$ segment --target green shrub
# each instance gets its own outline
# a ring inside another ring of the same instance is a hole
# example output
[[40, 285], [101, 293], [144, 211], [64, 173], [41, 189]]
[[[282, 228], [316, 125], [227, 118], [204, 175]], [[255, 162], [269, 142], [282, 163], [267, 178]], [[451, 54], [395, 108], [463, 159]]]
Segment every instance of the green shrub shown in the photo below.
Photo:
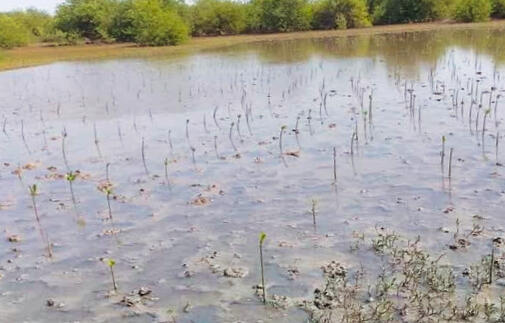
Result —
[[458, 0], [454, 10], [454, 17], [457, 21], [464, 22], [478, 22], [485, 21], [489, 20], [491, 13], [492, 8], [490, 0]]
[[133, 0], [126, 0], [120, 2], [118, 6], [116, 11], [112, 17], [108, 32], [116, 41], [127, 42], [131, 42], [135, 41], [135, 32], [133, 24], [133, 8], [134, 4]]
[[460, 0], [367, 0], [368, 8], [374, 24], [390, 24], [399, 23], [418, 22], [431, 21], [437, 19], [446, 18], [450, 16], [451, 8], [454, 2]]
[[112, 40], [109, 34], [109, 30], [113, 20], [114, 15], [118, 8], [118, 2], [113, 0], [66, 0], [66, 2], [58, 7], [55, 18], [55, 26], [60, 30], [66, 33], [73, 34], [77, 34], [82, 37], [92, 40]]
[[492, 14], [491, 12], [492, 17], [499, 18], [505, 18], [505, 0], [492, 0]]
[[246, 28], [245, 7], [243, 4], [227, 0], [198, 0], [192, 8], [192, 31], [194, 35], [213, 35], [236, 34], [241, 32]]
[[29, 33], [30, 37], [30, 41], [44, 41], [48, 37], [54, 32], [53, 19], [50, 15], [42, 11], [34, 9], [28, 9], [24, 11], [13, 11], [6, 14], [13, 19], [19, 24], [23, 26]]
[[313, 20], [312, 24], [315, 29], [338, 29], [353, 28], [366, 27], [371, 25], [365, 0], [321, 0], [314, 3], [313, 12]]
[[248, 30], [256, 32], [283, 32], [307, 30], [310, 29], [312, 18], [312, 9], [307, 0], [252, 0], [249, 5], [247, 10], [248, 18]]
[[132, 18], [134, 39], [138, 43], [142, 45], [160, 46], [165, 45], [176, 45], [184, 41], [188, 38], [189, 29], [180, 16], [176, 12], [169, 8], [163, 6], [160, 0], [136, 0], [130, 13]]
[[11, 48], [25, 45], [29, 42], [30, 34], [28, 30], [21, 24], [17, 22], [12, 18], [4, 14], [0, 14], [0, 48]]

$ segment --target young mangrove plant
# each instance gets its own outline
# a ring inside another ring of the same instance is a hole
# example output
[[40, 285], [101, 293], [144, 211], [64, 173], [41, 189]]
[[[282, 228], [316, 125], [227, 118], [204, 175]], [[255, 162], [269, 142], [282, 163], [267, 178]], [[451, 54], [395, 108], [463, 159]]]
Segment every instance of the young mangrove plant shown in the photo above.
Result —
[[168, 136], [167, 134], [168, 143], [170, 148], [170, 152], [173, 157], [173, 145], [171, 137], [171, 130], [168, 130]]
[[281, 157], [283, 154], [283, 142], [282, 142], [284, 131], [285, 133], [285, 129], [287, 129], [287, 126], [283, 125], [281, 128], [279, 138], [279, 147]]
[[190, 121], [188, 118], [186, 121], [186, 138], [189, 142], [189, 125]]
[[241, 114], [238, 114], [237, 118], [237, 122], [236, 126], [237, 128], [237, 132], [239, 136], [241, 142], [243, 142], [242, 136], [240, 130], [240, 126]]
[[65, 143], [66, 138], [67, 136], [67, 132], [65, 128], [63, 128], [62, 135], [62, 154], [65, 166], [66, 166], [68, 172], [70, 170], [66, 154]]
[[121, 125], [120, 127], [120, 123], [118, 120], [117, 125], [117, 132], [119, 139], [121, 143], [122, 145], [123, 143], [122, 136]]
[[110, 176], [110, 168], [111, 164], [112, 163], [108, 162], [107, 161], [105, 169], [106, 179], [107, 183], [111, 183]]
[[263, 249], [263, 245], [266, 238], [266, 234], [263, 232], [261, 232], [259, 238], [259, 245], [260, 259], [261, 279], [262, 299], [264, 304], [266, 304], [267, 295], [266, 294], [266, 289], [264, 273]]
[[36, 197], [38, 194], [38, 187], [36, 184], [32, 184], [34, 185], [29, 186], [29, 192], [31, 197], [34, 214], [35, 215], [38, 227], [42, 242], [46, 244], [49, 259], [50, 258], [52, 258], [53, 254], [51, 246], [49, 239], [42, 226], [39, 215], [36, 201]]
[[141, 149], [141, 153], [142, 161], [145, 172], [147, 176], [149, 176], [149, 172], [147, 167], [145, 155], [145, 142], [143, 136], [142, 138]]
[[105, 194], [108, 208], [108, 212], [109, 220], [111, 221], [112, 227], [114, 227], [114, 223], [113, 218], [111, 205], [110, 200], [113, 193], [113, 188], [111, 183], [109, 182], [107, 182], [98, 186], [98, 190]]
[[22, 140], [29, 155], [30, 154], [31, 156], [31, 151], [27, 143], [24, 132], [24, 121], [22, 118], [21, 123], [21, 134]]
[[205, 113], [203, 116], [203, 126], [205, 133], [208, 133], [206, 134], [210, 133], [208, 129], [207, 130], [206, 115]]
[[351, 139], [350, 151], [352, 158], [354, 155], [354, 143], [357, 139], [356, 138], [356, 132], [353, 132]]
[[491, 113], [491, 109], [487, 109], [485, 112], [483, 121], [482, 136], [482, 144], [484, 148], [485, 139], [486, 123], [487, 118], [490, 113]]
[[217, 159], [221, 159], [221, 158], [218, 151], [218, 145], [217, 143], [218, 137], [216, 134], [214, 137], [214, 149], [216, 156]]
[[500, 133], [498, 132], [496, 133], [495, 146], [496, 163], [497, 166], [501, 166], [501, 163], [499, 161], [499, 143]]
[[235, 124], [233, 121], [230, 125], [229, 135], [229, 139], [232, 146], [235, 152], [238, 153], [238, 150], [233, 141], [233, 129]]
[[309, 109], [307, 119], [309, 129], [309, 133], [312, 137], [313, 133], [313, 132], [311, 124], [312, 117], [311, 115], [312, 111], [313, 110]]
[[449, 172], [448, 176], [450, 180], [452, 177], [452, 166], [453, 154], [454, 148], [452, 148], [450, 149], [449, 164]]
[[446, 137], [444, 136], [442, 136], [442, 149], [440, 154], [441, 158], [441, 162], [440, 160], [442, 175], [444, 172], [444, 167], [445, 153], [445, 149]]
[[336, 147], [333, 147], [333, 184], [336, 185], [337, 183], [337, 170], [336, 153]]
[[165, 158], [164, 161], [164, 171], [166, 184], [169, 185], [168, 170], [169, 159], [167, 158]]
[[76, 179], [77, 178], [76, 174], [71, 171], [70, 171], [65, 175], [65, 179], [68, 181], [71, 195], [71, 197], [75, 213], [76, 219], [77, 221], [79, 217], [77, 206], [77, 205], [73, 188], [73, 183]]
[[316, 199], [312, 199], [311, 204], [312, 202], [311, 212], [313, 219], [313, 224], [315, 230], [316, 228], [316, 219], [317, 207], [318, 201]]
[[192, 162], [195, 167], [196, 167], [196, 160], [195, 156], [196, 148], [192, 146], [189, 148], [191, 149], [192, 157]]
[[94, 137], [94, 141], [97, 151], [100, 160], [101, 158], [102, 160], [102, 155], [101, 150], [99, 144], [98, 136], [96, 127], [96, 123], [94, 123], [93, 126]]
[[248, 130], [250, 136], [254, 136], [253, 135], [250, 124], [250, 116], [249, 116], [251, 112], [251, 108], [248, 108], [245, 115], [246, 119], [246, 123]]
[[5, 116], [3, 121], [2, 128], [2, 132], [6, 135], [4, 136], [9, 137], [6, 130], [7, 123], [7, 119]]
[[116, 283], [113, 267], [117, 264], [116, 263], [114, 259], [106, 259], [105, 261], [107, 265], [109, 268], [111, 276], [112, 283], [114, 291], [117, 291], [118, 287]]
[[218, 129], [222, 129], [221, 128], [217, 120], [217, 111], [219, 107], [217, 106], [216, 106], [213, 112], [213, 119], [215, 124]]

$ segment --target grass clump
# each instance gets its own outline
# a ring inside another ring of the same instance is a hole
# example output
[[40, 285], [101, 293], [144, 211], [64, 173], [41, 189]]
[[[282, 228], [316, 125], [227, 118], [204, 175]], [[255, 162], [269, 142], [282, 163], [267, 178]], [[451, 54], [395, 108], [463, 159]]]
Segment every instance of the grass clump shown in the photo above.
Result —
[[419, 238], [414, 241], [405, 241], [396, 234], [380, 229], [371, 244], [371, 250], [383, 260], [377, 276], [367, 275], [363, 264], [358, 268], [347, 267], [337, 261], [333, 261], [322, 267], [324, 282], [322, 286], [314, 290], [313, 298], [299, 301], [299, 306], [308, 313], [310, 322], [460, 322], [464, 321], [485, 322], [502, 322], [505, 317], [505, 297], [484, 291], [484, 285], [492, 286], [493, 272], [499, 272], [499, 261], [494, 257], [494, 250], [491, 255], [485, 255], [480, 262], [471, 266], [462, 272], [463, 279], [458, 280], [455, 267], [441, 263], [445, 254], [434, 256], [421, 248]]

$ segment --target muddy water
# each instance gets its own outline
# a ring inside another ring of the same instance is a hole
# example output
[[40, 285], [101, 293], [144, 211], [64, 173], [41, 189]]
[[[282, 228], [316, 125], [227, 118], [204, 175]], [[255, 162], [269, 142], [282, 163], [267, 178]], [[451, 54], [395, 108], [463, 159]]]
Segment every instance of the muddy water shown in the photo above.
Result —
[[[258, 234], [265, 231], [265, 273], [268, 293], [306, 299], [322, 280], [320, 266], [334, 259], [349, 267], [381, 263], [367, 247], [351, 253], [357, 235], [364, 233], [368, 243], [380, 226], [412, 238], [422, 236], [422, 243], [429, 251], [447, 253], [446, 261], [457, 268], [479, 260], [482, 253], [488, 252], [490, 239], [502, 235], [505, 222], [503, 217], [505, 148], [496, 150], [496, 137], [504, 135], [505, 99], [504, 30], [478, 29], [351, 38], [260, 43], [205, 52], [181, 58], [60, 63], [0, 73], [1, 142], [0, 191], [0, 321], [55, 322], [239, 322], [304, 322], [307, 314], [293, 306], [286, 310], [265, 309], [252, 287], [259, 283]], [[448, 247], [456, 230], [469, 233], [475, 223], [485, 228], [466, 252], [452, 252]], [[52, 245], [53, 257], [48, 258], [34, 213], [28, 185], [37, 184], [38, 194], [35, 198], [41, 224]], [[108, 212], [107, 195], [96, 188], [108, 180], [114, 185], [110, 198], [113, 223]], [[64, 176], [68, 170], [81, 172], [73, 184], [75, 207]], [[115, 259], [114, 272], [119, 290], [114, 294], [109, 270], [103, 259]], [[443, 135], [446, 153], [442, 172], [441, 155]], [[139, 298], [141, 286], [153, 292]], [[449, 180], [449, 149], [454, 148]], [[316, 213], [315, 224], [311, 210], [314, 201]], [[242, 277], [228, 277], [233, 269]], [[282, 126], [282, 154], [279, 140]]]

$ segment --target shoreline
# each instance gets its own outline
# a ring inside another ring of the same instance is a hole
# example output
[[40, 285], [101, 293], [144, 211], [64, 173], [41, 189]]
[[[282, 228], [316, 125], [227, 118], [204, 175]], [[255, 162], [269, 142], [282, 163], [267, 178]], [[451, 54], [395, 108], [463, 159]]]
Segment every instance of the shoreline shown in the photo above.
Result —
[[195, 37], [183, 44], [176, 46], [152, 47], [140, 47], [131, 43], [101, 44], [63, 46], [51, 46], [40, 44], [8, 50], [0, 50], [0, 72], [10, 70], [49, 64], [55, 62], [102, 59], [146, 58], [181, 55], [198, 52], [204, 50], [221, 48], [235, 45], [259, 42], [306, 39], [316, 39], [370, 35], [408, 33], [441, 30], [457, 29], [461, 30], [477, 28], [494, 28], [505, 27], [505, 20], [494, 20], [489, 22], [479, 23], [453, 23], [439, 22], [375, 26], [367, 28], [340, 30], [308, 31], [285, 33], [261, 34], [248, 34], [224, 36], [202, 37]]

